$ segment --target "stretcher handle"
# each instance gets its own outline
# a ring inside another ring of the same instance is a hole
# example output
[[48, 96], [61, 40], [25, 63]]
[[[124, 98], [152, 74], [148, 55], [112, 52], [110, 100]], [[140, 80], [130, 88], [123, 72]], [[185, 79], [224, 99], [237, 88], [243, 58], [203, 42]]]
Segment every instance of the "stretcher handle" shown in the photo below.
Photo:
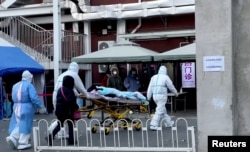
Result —
[[88, 98], [84, 95], [79, 95], [78, 97], [81, 98], [86, 99]]

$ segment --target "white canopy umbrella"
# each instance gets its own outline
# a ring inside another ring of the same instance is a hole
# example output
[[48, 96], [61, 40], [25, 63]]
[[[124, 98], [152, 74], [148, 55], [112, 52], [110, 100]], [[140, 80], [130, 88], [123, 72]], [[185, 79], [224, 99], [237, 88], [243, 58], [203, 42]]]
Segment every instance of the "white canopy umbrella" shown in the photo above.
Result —
[[158, 54], [154, 56], [154, 61], [165, 61], [182, 60], [195, 60], [196, 56], [196, 44], [194, 43], [186, 45], [182, 47], [181, 47], [171, 50], [161, 53]]
[[114, 46], [100, 50], [99, 50], [95, 52], [79, 56], [73, 58], [72, 61], [74, 61], [80, 63], [87, 63], [85, 64], [96, 63], [98, 64], [103, 63], [127, 63], [144, 62], [148, 62], [153, 61], [153, 56], [159, 53], [156, 52], [142, 47], [141, 48], [138, 44], [127, 41], [128, 42], [122, 42], [114, 44]]

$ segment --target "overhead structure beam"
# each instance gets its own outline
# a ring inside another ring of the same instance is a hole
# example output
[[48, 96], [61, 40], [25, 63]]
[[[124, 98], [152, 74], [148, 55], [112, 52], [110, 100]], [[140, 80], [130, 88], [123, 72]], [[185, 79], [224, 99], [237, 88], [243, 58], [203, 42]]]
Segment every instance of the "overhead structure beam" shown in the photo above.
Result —
[[155, 32], [140, 33], [128, 34], [120, 34], [119, 33], [118, 38], [133, 39], [141, 40], [144, 39], [158, 39], [165, 38], [182, 37], [186, 37], [195, 36], [195, 30], [193, 29], [189, 29], [191, 30], [179, 30], [171, 31]]
[[36, 8], [33, 4], [32, 7], [25, 7], [11, 8], [0, 10], [0, 17], [6, 17], [23, 16], [32, 16], [36, 15], [51, 14], [53, 13], [53, 5], [38, 5]]
[[[32, 22], [36, 24], [49, 24], [53, 23], [53, 17], [51, 16], [44, 16], [40, 17], [27, 17], [25, 18]], [[63, 23], [70, 22], [74, 22], [79, 21], [75, 19], [71, 16], [73, 15], [63, 15], [61, 18], [61, 22]]]
[[[47, 4], [38, 4], [26, 5], [22, 7], [11, 8], [5, 9], [0, 9], [0, 17], [8, 17], [23, 16], [27, 16], [44, 15], [48, 14], [52, 15], [53, 13], [53, 4], [51, 3]], [[61, 9], [62, 8], [64, 8], [65, 2], [60, 2]]]
[[[78, 6], [70, 0], [66, 0], [60, 3], [61, 8], [68, 8], [71, 10], [71, 14], [74, 19], [84, 21], [88, 20], [109, 19], [121, 19], [136, 18], [165, 15], [182, 14], [195, 13], [195, 5], [194, 0], [189, 0], [177, 2], [173, 0], [152, 1], [143, 3], [117, 4], [97, 6], [91, 6], [87, 5], [83, 6], [80, 5], [81, 9], [85, 13], [78, 13]], [[29, 16], [49, 14], [53, 14], [53, 5], [50, 3], [46, 4], [42, 4], [26, 5], [23, 7], [14, 8], [10, 8], [6, 10], [0, 10], [0, 17], [24, 16]]]

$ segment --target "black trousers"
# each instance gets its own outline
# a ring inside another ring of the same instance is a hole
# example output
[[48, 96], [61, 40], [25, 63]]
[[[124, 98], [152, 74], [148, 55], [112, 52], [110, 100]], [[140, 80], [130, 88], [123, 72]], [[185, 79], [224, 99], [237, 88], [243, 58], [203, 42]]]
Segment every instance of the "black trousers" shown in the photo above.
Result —
[[65, 120], [67, 120], [68, 127], [68, 131], [69, 135], [68, 142], [70, 144], [74, 144], [74, 140], [73, 125], [74, 121], [72, 119], [71, 121], [67, 119], [63, 118], [58, 118], [59, 121], [58, 121], [57, 125], [54, 129], [52, 133], [52, 137], [54, 137], [51, 139], [54, 139], [55, 136], [61, 129], [62, 126], [63, 128]]

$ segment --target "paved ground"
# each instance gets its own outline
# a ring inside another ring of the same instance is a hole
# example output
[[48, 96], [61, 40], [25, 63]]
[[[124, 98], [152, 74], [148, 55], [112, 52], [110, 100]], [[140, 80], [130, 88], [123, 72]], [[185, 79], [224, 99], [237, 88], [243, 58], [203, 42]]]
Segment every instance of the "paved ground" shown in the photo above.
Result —
[[[9, 120], [7, 119], [2, 119], [4, 120], [0, 120], [0, 141], [1, 149], [0, 151], [7, 152], [11, 152], [14, 151], [10, 149], [5, 139], [7, 135], [7, 131], [9, 123]], [[175, 120], [178, 118], [182, 117], [187, 119], [189, 124], [189, 126], [193, 126], [197, 127], [196, 111], [194, 110], [188, 110], [186, 111], [188, 112], [178, 111], [175, 113], [169, 115]], [[37, 121], [41, 119], [45, 119], [49, 121], [55, 118], [53, 114], [46, 115], [42, 115], [40, 114], [35, 116], [34, 125], [35, 126], [37, 125]], [[145, 113], [134, 113], [132, 116], [132, 118], [136, 118], [145, 119], [145, 120], [149, 118], [149, 115]], [[101, 114], [99, 111], [99, 113], [97, 112], [94, 118], [100, 119], [101, 118]], [[30, 149], [24, 151], [30, 152], [32, 152], [34, 151], [32, 148]], [[152, 135], [156, 133], [152, 132], [151, 132]], [[33, 140], [33, 138], [31, 142], [32, 144]], [[45, 141], [41, 141], [44, 142], [45, 144]]]

